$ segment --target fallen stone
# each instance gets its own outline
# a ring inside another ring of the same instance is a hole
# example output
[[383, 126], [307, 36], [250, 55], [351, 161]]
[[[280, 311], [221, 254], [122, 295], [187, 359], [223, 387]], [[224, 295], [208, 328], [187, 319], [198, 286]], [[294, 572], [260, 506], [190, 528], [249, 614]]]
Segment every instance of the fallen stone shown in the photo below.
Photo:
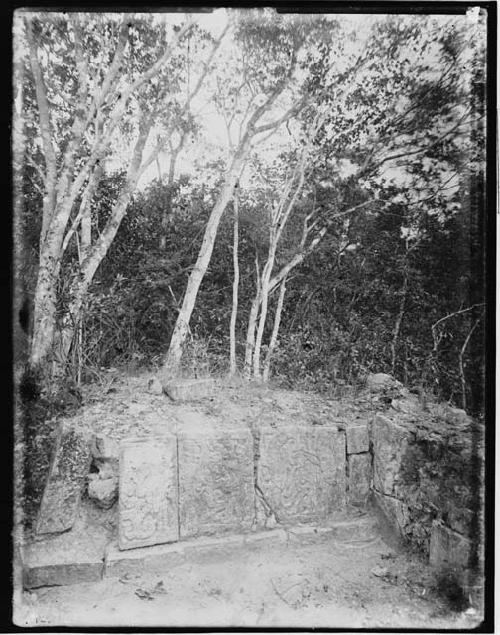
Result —
[[89, 474], [88, 491], [88, 497], [92, 500], [102, 509], [107, 509], [111, 508], [118, 498], [118, 479], [114, 477], [104, 479], [98, 474]]
[[177, 451], [176, 437], [169, 435], [161, 437], [126, 439], [121, 446], [119, 489], [119, 549], [128, 549], [178, 540], [179, 535], [178, 520]]
[[161, 383], [158, 378], [153, 378], [149, 380], [148, 385], [148, 392], [152, 394], [161, 395], [163, 394], [163, 388]]
[[467, 567], [471, 556], [473, 546], [471, 541], [458, 533], [453, 531], [438, 521], [433, 521], [430, 540], [430, 544], [429, 561], [432, 566], [439, 567], [447, 565], [458, 567]]
[[50, 467], [49, 474], [42, 499], [36, 527], [36, 535], [62, 532], [66, 531], [72, 527], [76, 517], [82, 491], [91, 462], [90, 437], [85, 433], [78, 431], [67, 425], [61, 425], [57, 436]]
[[356, 422], [355, 424], [349, 425], [345, 427], [347, 446], [347, 454], [351, 454], [367, 452], [369, 451], [369, 429], [368, 422], [364, 422], [360, 423]]
[[377, 413], [372, 422], [371, 431], [373, 457], [373, 480], [375, 489], [387, 495], [394, 495], [400, 480], [400, 472], [403, 459], [411, 434], [406, 428], [398, 425], [393, 421]]
[[323, 519], [333, 511], [344, 507], [346, 499], [346, 477], [345, 470], [346, 454], [344, 433], [334, 428], [318, 427], [308, 428], [298, 426], [261, 431], [259, 451], [260, 456], [257, 468], [257, 482], [265, 502], [274, 513], [278, 522], [305, 522]]
[[374, 374], [369, 374], [366, 379], [366, 384], [367, 388], [374, 392], [378, 392], [386, 389], [393, 388], [401, 388], [403, 385], [393, 377], [387, 374], [383, 373], [378, 373]]
[[372, 467], [372, 462], [370, 453], [354, 454], [348, 456], [348, 501], [355, 504], [365, 504], [370, 494], [370, 490]]
[[98, 434], [93, 436], [91, 446], [92, 455], [94, 459], [105, 461], [114, 461], [118, 462], [120, 450], [119, 441], [111, 437], [104, 435]]
[[391, 402], [391, 407], [397, 411], [406, 414], [419, 414], [423, 412], [422, 406], [419, 399], [414, 395], [409, 395], [402, 399], [393, 399]]
[[196, 401], [210, 396], [214, 393], [215, 382], [210, 378], [204, 378], [200, 379], [182, 379], [170, 380], [163, 385], [163, 391], [174, 401], [179, 401], [183, 402], [188, 401]]
[[178, 435], [179, 489], [179, 512], [180, 534], [182, 538], [225, 531], [250, 529], [254, 519], [255, 501], [253, 465], [253, 439], [249, 430], [241, 429], [227, 430], [199, 429], [186, 427]]

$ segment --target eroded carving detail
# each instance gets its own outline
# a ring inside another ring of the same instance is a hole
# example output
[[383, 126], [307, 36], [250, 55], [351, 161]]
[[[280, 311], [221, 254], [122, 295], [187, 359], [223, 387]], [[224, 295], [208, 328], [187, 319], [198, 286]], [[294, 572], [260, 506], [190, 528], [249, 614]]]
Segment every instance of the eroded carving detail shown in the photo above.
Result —
[[177, 456], [176, 439], [173, 435], [159, 438], [143, 440], [128, 440], [122, 444], [120, 459], [119, 526], [119, 549], [126, 549], [174, 541], [178, 540], [178, 519]]
[[323, 518], [333, 511], [343, 507], [346, 499], [345, 450], [345, 435], [334, 428], [304, 428], [294, 427], [262, 431], [260, 443], [260, 458], [258, 466], [258, 484], [280, 522], [305, 522]]
[[246, 529], [251, 527], [254, 515], [253, 458], [253, 441], [249, 431], [240, 430], [220, 432], [213, 431], [201, 432], [184, 432], [179, 435], [179, 491], [180, 533], [181, 537], [209, 534], [229, 530]]

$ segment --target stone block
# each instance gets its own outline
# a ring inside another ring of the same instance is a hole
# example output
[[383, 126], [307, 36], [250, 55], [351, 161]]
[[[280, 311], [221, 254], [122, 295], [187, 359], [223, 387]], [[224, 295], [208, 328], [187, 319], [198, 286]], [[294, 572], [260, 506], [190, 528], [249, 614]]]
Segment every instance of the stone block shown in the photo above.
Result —
[[108, 547], [104, 562], [104, 577], [117, 577], [127, 574], [137, 574], [144, 573], [145, 569], [149, 575], [155, 571], [168, 570], [185, 562], [185, 553], [183, 543], [162, 544], [144, 547], [140, 547], [132, 550], [122, 551], [119, 547], [117, 543], [111, 543]]
[[102, 579], [104, 567], [102, 560], [93, 562], [80, 562], [62, 563], [51, 565], [31, 566], [26, 568], [24, 572], [24, 588], [29, 589], [47, 586], [62, 586], [92, 582], [97, 582]]
[[177, 445], [175, 435], [165, 435], [161, 437], [154, 437], [127, 439], [121, 444], [119, 490], [119, 549], [127, 549], [175, 541], [179, 537], [178, 520]]
[[373, 392], [379, 392], [391, 388], [402, 388], [402, 384], [390, 375], [383, 373], [374, 373], [376, 374], [369, 373], [366, 379], [367, 388]]
[[365, 504], [370, 494], [371, 474], [372, 470], [371, 456], [368, 452], [363, 454], [353, 454], [348, 457], [348, 499], [350, 503]]
[[372, 423], [371, 430], [373, 458], [373, 481], [375, 489], [384, 494], [394, 495], [400, 480], [400, 472], [403, 459], [411, 434], [407, 429], [400, 426], [391, 420], [381, 415], [376, 415]]
[[262, 430], [260, 440], [257, 483], [264, 499], [275, 515], [278, 522], [304, 522], [323, 519], [332, 512], [342, 508], [346, 501], [346, 454], [344, 433], [333, 428], [317, 427], [290, 427], [273, 430]]
[[221, 431], [208, 429], [185, 428], [178, 434], [179, 488], [179, 512], [180, 532], [181, 538], [234, 530], [243, 530], [251, 528], [254, 518], [255, 504], [253, 453], [253, 439], [249, 430], [239, 429]]
[[203, 378], [199, 379], [177, 379], [166, 382], [163, 386], [164, 392], [174, 401], [179, 401], [183, 402], [188, 401], [196, 401], [210, 396], [214, 393], [215, 383], [211, 378]]
[[347, 454], [353, 454], [367, 452], [369, 451], [369, 429], [368, 422], [355, 422], [357, 423], [346, 426]]
[[85, 484], [85, 479], [89, 470], [91, 461], [90, 440], [88, 435], [69, 426], [63, 424], [58, 432], [52, 457], [47, 481], [42, 499], [36, 527], [36, 534], [59, 533], [71, 528], [76, 518], [82, 490]]
[[437, 567], [446, 566], [467, 567], [470, 559], [473, 546], [470, 540], [450, 529], [438, 521], [433, 521], [430, 540], [430, 546], [429, 561], [431, 565]]
[[409, 521], [409, 511], [408, 506], [398, 499], [387, 496], [373, 490], [373, 499], [376, 504], [396, 534], [401, 538], [406, 538], [405, 528]]

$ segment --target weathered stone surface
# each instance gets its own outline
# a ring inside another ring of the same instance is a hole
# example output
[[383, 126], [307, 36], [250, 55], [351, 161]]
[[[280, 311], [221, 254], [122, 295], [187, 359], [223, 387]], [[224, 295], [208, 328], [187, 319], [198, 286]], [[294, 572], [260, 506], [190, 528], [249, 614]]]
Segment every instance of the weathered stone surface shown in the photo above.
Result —
[[148, 385], [148, 392], [153, 393], [151, 394], [162, 395], [163, 393], [163, 388], [160, 381], [156, 378], [153, 378], [149, 380]]
[[108, 461], [114, 461], [118, 462], [119, 458], [120, 448], [118, 440], [108, 436], [100, 434], [95, 434], [92, 439], [91, 446], [92, 455], [95, 460]]
[[119, 492], [119, 549], [128, 549], [178, 540], [179, 535], [178, 524], [177, 448], [176, 438], [170, 434], [161, 437], [128, 439], [121, 444]]
[[35, 533], [40, 534], [63, 532], [70, 529], [75, 521], [81, 494], [90, 465], [91, 457], [89, 436], [68, 426], [62, 425], [58, 433], [53, 453], [47, 482], [43, 495]]
[[322, 519], [333, 511], [343, 507], [346, 500], [346, 481], [345, 466], [346, 458], [344, 433], [332, 428], [316, 427], [310, 428], [291, 427], [272, 430], [262, 430], [260, 440], [257, 483], [264, 497], [279, 522], [303, 522]]
[[439, 567], [445, 565], [464, 567], [468, 566], [471, 553], [472, 545], [471, 541], [459, 534], [453, 531], [438, 521], [434, 521], [432, 527], [430, 542], [430, 546], [429, 561], [431, 565]]
[[254, 519], [255, 499], [253, 477], [253, 441], [250, 431], [245, 429], [219, 431], [207, 429], [186, 428], [178, 434], [179, 484], [179, 510], [180, 534], [182, 538], [231, 530], [244, 530], [250, 528]]
[[94, 501], [97, 505], [103, 509], [110, 509], [118, 498], [118, 479], [114, 477], [101, 479], [99, 474], [89, 474], [88, 491], [88, 495], [90, 499]]
[[368, 374], [366, 381], [366, 385], [371, 391], [376, 392], [384, 390], [390, 388], [402, 387], [402, 384], [393, 377], [387, 374], [383, 373], [377, 373], [375, 374]]
[[31, 566], [26, 568], [24, 572], [24, 587], [28, 589], [46, 586], [61, 586], [91, 582], [96, 582], [102, 579], [104, 567], [103, 560], [91, 562], [80, 562], [62, 563], [51, 565]]
[[401, 399], [393, 399], [391, 403], [391, 407], [397, 411], [406, 414], [422, 414], [422, 406], [417, 396], [411, 394]]
[[353, 454], [348, 457], [348, 500], [352, 503], [363, 504], [367, 501], [370, 491], [371, 473], [372, 469], [371, 460], [371, 456], [368, 452], [363, 454]]
[[385, 494], [394, 495], [400, 478], [400, 471], [401, 465], [410, 437], [410, 432], [406, 429], [385, 417], [381, 415], [377, 414], [372, 422], [371, 430], [373, 454], [373, 480], [375, 489]]
[[389, 523], [396, 533], [401, 537], [405, 538], [406, 536], [405, 527], [407, 526], [409, 517], [409, 511], [408, 506], [398, 499], [383, 495], [374, 490], [373, 494], [374, 500], [378, 507], [382, 512]]
[[175, 566], [182, 564], [185, 560], [184, 543], [161, 544], [133, 549], [125, 551], [121, 550], [116, 542], [109, 544], [104, 561], [104, 577], [117, 577], [124, 574], [135, 573], [143, 573], [145, 568], [149, 574], [154, 571], [169, 569]]
[[200, 379], [177, 379], [166, 382], [163, 386], [164, 391], [173, 401], [195, 401], [212, 395], [214, 390], [215, 384], [211, 378], [202, 378]]
[[347, 453], [350, 454], [360, 453], [369, 451], [369, 425], [367, 421], [362, 422], [358, 422], [346, 426]]

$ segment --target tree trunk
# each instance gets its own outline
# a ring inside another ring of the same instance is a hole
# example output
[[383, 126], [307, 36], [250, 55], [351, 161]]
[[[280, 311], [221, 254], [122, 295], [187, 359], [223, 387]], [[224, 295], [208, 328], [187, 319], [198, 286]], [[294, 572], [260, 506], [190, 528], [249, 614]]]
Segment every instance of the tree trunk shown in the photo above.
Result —
[[182, 306], [177, 318], [161, 375], [163, 385], [177, 373], [183, 352], [183, 346], [187, 336], [189, 323], [195, 304], [199, 288], [209, 265], [220, 220], [233, 194], [234, 188], [250, 148], [250, 138], [246, 136], [234, 158], [229, 172], [226, 177], [224, 184], [212, 211], [206, 227], [202, 244], [195, 264], [189, 276]]
[[402, 320], [404, 315], [408, 284], [408, 266], [406, 262], [404, 269], [404, 276], [403, 285], [401, 291], [401, 296], [398, 313], [393, 331], [393, 337], [391, 343], [391, 371], [394, 376], [397, 353], [397, 347], [401, 326]]
[[250, 310], [247, 331], [245, 353], [244, 373], [247, 379], [251, 379], [253, 355], [255, 344], [255, 333], [260, 302], [261, 283], [258, 259], [257, 255], [255, 260], [256, 270], [256, 292]]
[[269, 253], [268, 258], [262, 274], [260, 300], [260, 316], [255, 340], [255, 344], [253, 356], [253, 374], [255, 379], [261, 379], [260, 366], [260, 354], [263, 336], [267, 315], [269, 291], [269, 284], [274, 263], [277, 244], [274, 234], [274, 230], [271, 231]]
[[237, 191], [235, 192], [234, 199], [234, 214], [233, 237], [233, 267], [234, 271], [232, 301], [232, 308], [230, 322], [230, 374], [235, 375], [237, 371], [236, 356], [236, 322], [238, 306], [239, 271], [238, 247], [239, 239], [238, 197]]
[[264, 363], [263, 374], [263, 379], [266, 383], [269, 378], [271, 359], [276, 345], [281, 319], [282, 311], [286, 289], [286, 277], [284, 277], [280, 285], [280, 292], [277, 304], [273, 327], [268, 349]]

